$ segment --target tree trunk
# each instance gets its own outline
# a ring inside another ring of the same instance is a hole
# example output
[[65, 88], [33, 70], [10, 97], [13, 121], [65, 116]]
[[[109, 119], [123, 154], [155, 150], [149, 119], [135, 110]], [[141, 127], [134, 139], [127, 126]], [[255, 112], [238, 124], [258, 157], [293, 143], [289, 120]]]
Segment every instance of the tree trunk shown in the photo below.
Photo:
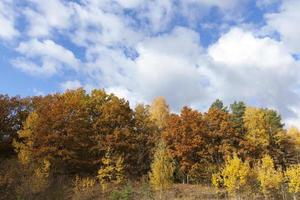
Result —
[[159, 199], [162, 200], [162, 195], [163, 191], [161, 186], [160, 190]]
[[189, 176], [188, 175], [186, 176], [187, 184], [189, 184]]

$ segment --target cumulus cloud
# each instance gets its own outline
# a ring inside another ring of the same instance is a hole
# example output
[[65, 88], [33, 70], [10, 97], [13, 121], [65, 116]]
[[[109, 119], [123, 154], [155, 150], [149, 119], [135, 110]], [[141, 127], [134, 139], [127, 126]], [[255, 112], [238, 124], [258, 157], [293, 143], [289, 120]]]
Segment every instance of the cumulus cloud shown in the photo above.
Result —
[[13, 1], [5, 0], [4, 0], [0, 2], [0, 38], [4, 40], [10, 40], [14, 38], [19, 35], [19, 31], [16, 29], [15, 24], [16, 13], [14, 12], [13, 5]]
[[28, 21], [29, 25], [27, 29], [29, 36], [34, 37], [40, 37], [47, 36], [51, 35], [53, 31], [60, 31], [66, 29], [71, 25], [72, 7], [63, 1], [57, 0], [48, 0], [47, 3], [39, 0], [26, 0], [33, 6], [26, 7], [23, 12], [27, 21]]
[[144, 95], [145, 99], [151, 100], [156, 96], [162, 95], [166, 97], [174, 109], [178, 109], [185, 104], [191, 104], [206, 99], [209, 88], [209, 83], [206, 76], [203, 72], [205, 66], [204, 61], [205, 59], [204, 52], [200, 44], [200, 39], [197, 33], [187, 28], [177, 27], [169, 34], [162, 35], [154, 38], [150, 38], [139, 44], [137, 49], [139, 56], [136, 60], [136, 79], [138, 87], [135, 89]]
[[[105, 6], [100, 6], [94, 5], [97, 3], [92, 3], [88, 1], [82, 5], [78, 4], [73, 4], [74, 11], [76, 14], [72, 19], [77, 22], [73, 33], [71, 33], [71, 37], [73, 42], [80, 46], [89, 47], [96, 44], [98, 45], [113, 46], [123, 45], [130, 46], [134, 45], [142, 36], [142, 33], [139, 32], [132, 29], [130, 25], [131, 21], [121, 14], [107, 11]], [[121, 11], [117, 8], [118, 12]]]
[[300, 31], [299, 27], [300, 15], [299, 8], [300, 10], [300, 1], [296, 0], [287, 0], [282, 2], [279, 12], [273, 13], [269, 13], [265, 14], [265, 17], [267, 21], [267, 28], [273, 31], [275, 31], [279, 33], [282, 38], [282, 40], [289, 48], [291, 52], [300, 54]]
[[299, 64], [292, 56], [282, 43], [267, 37], [263, 38], [256, 37], [251, 33], [238, 28], [234, 28], [224, 35], [214, 44], [209, 48], [208, 53], [211, 57], [213, 61], [213, 68], [217, 77], [214, 82], [216, 89], [221, 97], [226, 100], [231, 101], [235, 99], [241, 99], [255, 105], [272, 107], [279, 110], [286, 117], [295, 117], [296, 113], [288, 106], [295, 106], [299, 100], [299, 94], [294, 91], [298, 83], [300, 71]]
[[65, 66], [70, 69], [77, 70], [80, 64], [80, 62], [74, 55], [71, 51], [58, 44], [51, 40], [41, 40], [34, 39], [29, 41], [20, 43], [16, 50], [18, 52], [22, 55], [12, 61], [13, 65], [18, 68], [24, 71], [34, 75], [42, 75], [51, 76], [58, 72], [61, 68]]

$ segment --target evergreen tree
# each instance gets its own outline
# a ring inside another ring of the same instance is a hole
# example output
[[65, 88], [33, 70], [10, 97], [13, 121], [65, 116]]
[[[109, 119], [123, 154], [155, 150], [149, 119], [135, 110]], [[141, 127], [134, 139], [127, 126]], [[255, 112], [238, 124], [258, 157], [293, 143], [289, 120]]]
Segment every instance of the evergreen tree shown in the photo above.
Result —
[[220, 99], [216, 99], [212, 104], [209, 109], [215, 109], [222, 110], [227, 112], [227, 108], [226, 106], [225, 108], [223, 103]]

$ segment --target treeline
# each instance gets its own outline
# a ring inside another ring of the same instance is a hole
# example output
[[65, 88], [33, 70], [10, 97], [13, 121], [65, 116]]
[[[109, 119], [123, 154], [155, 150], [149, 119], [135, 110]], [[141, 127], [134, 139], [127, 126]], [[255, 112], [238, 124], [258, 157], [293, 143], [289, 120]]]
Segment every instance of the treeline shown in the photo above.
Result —
[[[151, 177], [157, 177], [154, 170], [159, 168], [160, 157], [167, 156], [171, 163], [172, 182], [197, 184], [201, 183], [211, 184], [212, 178], [217, 186], [226, 187], [223, 181], [227, 179], [222, 172], [230, 159], [238, 159], [240, 163], [247, 163], [248, 169], [254, 169], [267, 155], [271, 159], [275, 170], [279, 169], [283, 171], [299, 163], [300, 132], [295, 128], [286, 130], [279, 114], [275, 110], [264, 108], [247, 107], [244, 102], [234, 102], [228, 107], [224, 106], [221, 100], [216, 100], [207, 111], [202, 113], [189, 107], [183, 107], [179, 114], [171, 113], [166, 101], [161, 97], [156, 98], [151, 105], [138, 104], [134, 109], [129, 107], [129, 102], [112, 94], [108, 94], [102, 90], [94, 90], [90, 93], [86, 93], [83, 89], [78, 89], [50, 95], [27, 98], [0, 96], [0, 141], [1, 155], [0, 188], [3, 199], [14, 199], [19, 196], [32, 199], [47, 190], [57, 187], [60, 177], [68, 177], [74, 186], [72, 192], [81, 191], [88, 187], [100, 184], [103, 191], [111, 184], [119, 185], [129, 180], [134, 180], [147, 176], [151, 172]], [[159, 185], [164, 183], [152, 180], [153, 184]], [[162, 151], [163, 146], [167, 152]]]

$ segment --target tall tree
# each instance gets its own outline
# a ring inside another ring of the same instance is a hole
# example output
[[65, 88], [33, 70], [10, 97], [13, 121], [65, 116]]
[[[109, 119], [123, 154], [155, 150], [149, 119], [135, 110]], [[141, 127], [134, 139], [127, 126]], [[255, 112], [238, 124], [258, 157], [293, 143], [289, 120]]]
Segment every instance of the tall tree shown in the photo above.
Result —
[[0, 154], [3, 155], [9, 155], [13, 154], [13, 150], [12, 143], [13, 139], [17, 137], [17, 132], [23, 128], [23, 124], [25, 121], [29, 113], [31, 112], [32, 108], [32, 102], [30, 98], [21, 98], [17, 96], [15, 97], [10, 97], [6, 95], [0, 95]]
[[286, 139], [285, 134], [283, 130], [283, 125], [281, 122], [281, 118], [279, 114], [274, 110], [264, 109], [252, 107], [247, 107], [244, 116], [244, 120], [243, 118], [245, 129], [246, 127], [245, 142], [241, 145], [244, 145], [245, 149], [248, 153], [248, 157], [252, 158], [257, 159], [261, 158], [263, 154], [269, 154], [275, 159], [276, 163], [283, 162], [279, 160], [283, 159], [281, 155], [283, 154], [282, 144]]
[[229, 113], [221, 109], [215, 108], [210, 108], [208, 112], [204, 116], [205, 123], [206, 125], [207, 131], [205, 139], [206, 147], [209, 154], [210, 159], [210, 163], [213, 163], [217, 165], [221, 165], [224, 161], [226, 157], [231, 155], [232, 153], [236, 152], [236, 147], [239, 142], [239, 138], [235, 130], [234, 130], [232, 122]]
[[166, 124], [166, 120], [168, 117], [170, 113], [169, 107], [164, 97], [158, 97], [154, 99], [150, 107], [150, 110], [151, 118], [156, 124], [160, 129], [164, 128]]
[[61, 169], [64, 168], [71, 172], [74, 171], [85, 168], [87, 171], [96, 166], [98, 154], [95, 150], [92, 149], [96, 143], [91, 132], [91, 125], [89, 119], [88, 107], [86, 105], [87, 96], [83, 90], [78, 90], [74, 91], [69, 91], [63, 94], [59, 94], [49, 95], [40, 100], [34, 112], [27, 119], [23, 130], [19, 132], [19, 140], [15, 141], [15, 146], [18, 152], [21, 157], [25, 156], [25, 161], [28, 163], [36, 163], [45, 158], [49, 159], [53, 166]]
[[191, 175], [191, 169], [195, 168], [199, 163], [205, 163], [207, 159], [204, 140], [205, 134], [205, 124], [201, 113], [188, 107], [184, 107], [179, 115], [172, 114], [167, 121], [167, 125], [165, 130], [162, 135], [164, 140], [169, 148], [171, 153], [173, 157], [177, 162], [179, 166], [179, 170], [180, 174], [184, 175], [184, 179], [186, 178], [188, 182], [188, 176]]
[[160, 199], [162, 199], [162, 195], [163, 191], [164, 191], [172, 186], [173, 182], [174, 164], [172, 158], [169, 153], [167, 147], [164, 143], [163, 141], [160, 141], [157, 146], [156, 149], [153, 162], [151, 166], [150, 178], [150, 182], [152, 186], [155, 190], [159, 191], [160, 197]]
[[242, 136], [243, 136], [245, 132], [245, 128], [243, 122], [243, 118], [246, 108], [245, 103], [240, 101], [241, 102], [237, 102], [235, 101], [234, 103], [230, 105], [231, 115], [231, 119], [233, 123], [233, 125], [237, 132]]
[[110, 150], [112, 155], [117, 156], [122, 155], [124, 158], [124, 162], [127, 170], [133, 172], [137, 161], [138, 145], [137, 137], [138, 133], [135, 127], [134, 117], [134, 113], [131, 109], [128, 101], [119, 98], [112, 94], [108, 95], [102, 90], [95, 90], [91, 92], [90, 98], [91, 114], [93, 121], [92, 125], [95, 136], [96, 134], [97, 148], [100, 152], [100, 156], [104, 156], [108, 149]]
[[150, 118], [149, 106], [141, 104], [140, 104], [136, 106], [134, 114], [135, 123], [135, 127], [137, 132], [136, 141], [137, 139], [137, 164], [135, 165], [136, 169], [132, 170], [135, 172], [139, 174], [144, 174], [148, 172], [150, 168], [151, 161], [153, 158], [154, 150], [156, 142], [160, 140], [160, 136], [158, 127], [155, 124]]

